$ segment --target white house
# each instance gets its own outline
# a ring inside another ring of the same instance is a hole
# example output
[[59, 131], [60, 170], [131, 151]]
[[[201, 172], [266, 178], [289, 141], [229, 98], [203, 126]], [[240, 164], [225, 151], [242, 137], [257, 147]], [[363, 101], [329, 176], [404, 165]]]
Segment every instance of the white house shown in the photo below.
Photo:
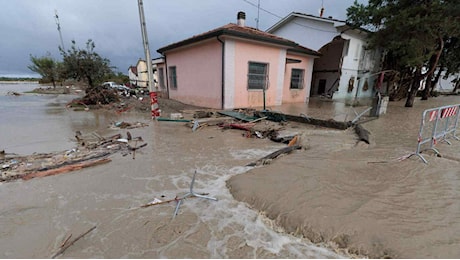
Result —
[[135, 66], [130, 66], [128, 69], [128, 74], [129, 80], [131, 85], [137, 85], [138, 78], [137, 67]]
[[[136, 65], [137, 66], [130, 66], [128, 70], [128, 74], [130, 82], [130, 83], [139, 87], [148, 87], [148, 80], [147, 65], [144, 59], [139, 59]], [[160, 87], [158, 75], [158, 65], [164, 63], [164, 59], [162, 58], [155, 58], [157, 59], [152, 59], [152, 66], [154, 82], [155, 86], [153, 87]], [[163, 87], [164, 89], [164, 85], [163, 83]]]
[[281, 37], [289, 39], [311, 49], [319, 51], [322, 55], [320, 58], [315, 60], [312, 79], [312, 85], [311, 96], [328, 96], [335, 100], [342, 100], [353, 103], [359, 100], [370, 100], [376, 93], [374, 86], [378, 85], [378, 80], [380, 72], [380, 66], [381, 52], [378, 50], [366, 50], [366, 43], [367, 31], [360, 29], [354, 29], [347, 25], [345, 21], [294, 12], [292, 12], [266, 31]]

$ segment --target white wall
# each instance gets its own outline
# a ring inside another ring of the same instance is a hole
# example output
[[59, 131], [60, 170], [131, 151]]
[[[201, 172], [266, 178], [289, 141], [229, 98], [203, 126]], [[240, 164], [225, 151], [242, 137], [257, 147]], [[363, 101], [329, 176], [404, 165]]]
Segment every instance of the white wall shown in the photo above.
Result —
[[298, 17], [295, 17], [293, 20], [274, 31], [270, 32], [271, 33], [284, 38], [289, 39], [303, 46], [317, 51], [323, 46], [332, 40], [338, 34], [333, 22], [310, 20]]

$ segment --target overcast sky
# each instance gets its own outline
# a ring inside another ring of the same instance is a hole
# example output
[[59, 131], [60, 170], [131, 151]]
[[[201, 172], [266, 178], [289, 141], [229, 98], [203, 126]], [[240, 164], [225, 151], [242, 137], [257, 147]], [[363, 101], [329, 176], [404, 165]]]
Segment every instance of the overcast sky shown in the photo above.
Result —
[[[55, 18], [55, 9], [58, 14], [65, 48], [69, 48], [74, 39], [82, 49], [88, 39], [92, 39], [96, 45], [95, 51], [111, 61], [111, 65], [117, 67], [117, 71], [127, 74], [128, 66], [136, 64], [139, 58], [145, 58], [142, 41], [137, 0], [0, 0], [0, 76], [37, 76], [26, 67], [31, 64], [30, 55], [42, 57], [49, 52], [56, 59], [61, 59], [58, 49], [60, 41]], [[167, 45], [236, 21], [237, 11], [246, 12], [246, 26], [256, 27], [258, 0], [143, 0], [150, 48], [152, 59], [161, 56], [156, 50]], [[322, 4], [325, 9], [324, 16], [344, 20], [346, 19], [346, 9], [353, 4], [354, 0], [260, 0], [259, 29], [266, 30], [291, 12], [297, 12], [318, 15]], [[361, 4], [367, 0], [360, 0]]]

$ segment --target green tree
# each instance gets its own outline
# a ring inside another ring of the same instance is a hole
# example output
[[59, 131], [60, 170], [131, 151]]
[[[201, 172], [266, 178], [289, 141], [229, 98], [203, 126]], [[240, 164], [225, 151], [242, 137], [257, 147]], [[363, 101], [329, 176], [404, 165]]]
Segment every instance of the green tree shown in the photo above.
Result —
[[77, 47], [75, 41], [72, 41], [72, 45], [70, 49], [66, 51], [62, 49], [60, 49], [63, 60], [63, 65], [62, 70], [65, 78], [71, 78], [79, 81], [82, 80], [88, 84], [89, 88], [93, 88], [100, 84], [106, 76], [113, 73], [110, 64], [110, 60], [102, 57], [94, 51], [95, 44], [90, 38], [86, 44], [86, 49], [81, 49]]
[[369, 0], [368, 5], [360, 4], [356, 1], [347, 11], [348, 22], [353, 25], [366, 28], [371, 30], [370, 39], [370, 46], [375, 47], [379, 46], [387, 50], [388, 58], [392, 60], [394, 68], [386, 68], [409, 72], [412, 76], [411, 83], [407, 85], [408, 94], [405, 106], [412, 107], [421, 81], [428, 77], [430, 82], [432, 77], [440, 62], [440, 57], [444, 51], [446, 38], [458, 37], [460, 29], [460, 20], [458, 0]]
[[30, 59], [32, 63], [32, 64], [27, 67], [32, 71], [37, 73], [42, 76], [42, 80], [52, 82], [54, 89], [56, 86], [56, 80], [58, 77], [58, 73], [57, 69], [59, 65], [59, 62], [58, 62], [51, 57], [50, 53], [45, 54], [47, 55], [41, 57], [37, 57], [32, 55], [30, 55]]

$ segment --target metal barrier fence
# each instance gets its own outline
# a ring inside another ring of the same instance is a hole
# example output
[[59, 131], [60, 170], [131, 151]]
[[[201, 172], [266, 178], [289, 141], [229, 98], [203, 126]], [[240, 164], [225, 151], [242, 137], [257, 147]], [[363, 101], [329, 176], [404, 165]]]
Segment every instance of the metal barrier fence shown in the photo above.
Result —
[[[450, 145], [451, 143], [448, 139], [450, 136], [460, 141], [460, 138], [456, 136], [456, 132], [459, 121], [459, 116], [460, 104], [452, 105], [439, 107], [425, 110], [422, 115], [421, 123], [418, 138], [417, 151], [409, 156], [415, 155], [419, 157], [424, 163], [428, 163], [426, 159], [421, 154], [422, 151], [431, 150], [440, 156], [440, 152], [435, 147], [436, 144], [440, 142], [445, 142]], [[429, 148], [422, 150], [422, 145], [427, 144], [429, 143]]]

